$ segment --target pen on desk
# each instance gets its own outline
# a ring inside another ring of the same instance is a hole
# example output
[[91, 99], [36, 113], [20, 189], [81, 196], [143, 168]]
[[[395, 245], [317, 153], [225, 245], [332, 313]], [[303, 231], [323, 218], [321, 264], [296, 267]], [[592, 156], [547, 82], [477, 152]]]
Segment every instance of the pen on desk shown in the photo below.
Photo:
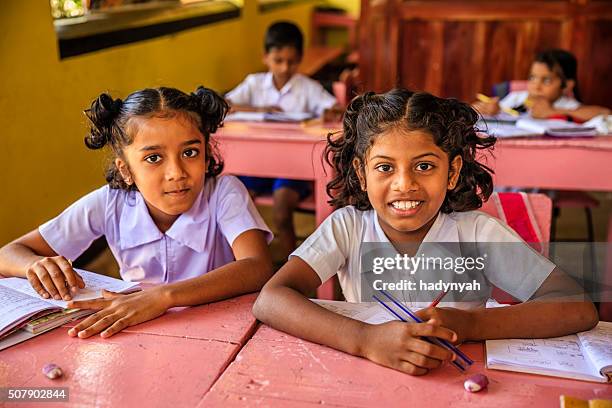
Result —
[[448, 292], [448, 290], [441, 292], [431, 303], [428, 307], [436, 307]]
[[[476, 96], [478, 100], [482, 102], [489, 103], [493, 102], [492, 98], [480, 93], [479, 92]], [[504, 107], [500, 107], [501, 110], [511, 115], [515, 116], [519, 116], [521, 114], [517, 110], [509, 108]]]

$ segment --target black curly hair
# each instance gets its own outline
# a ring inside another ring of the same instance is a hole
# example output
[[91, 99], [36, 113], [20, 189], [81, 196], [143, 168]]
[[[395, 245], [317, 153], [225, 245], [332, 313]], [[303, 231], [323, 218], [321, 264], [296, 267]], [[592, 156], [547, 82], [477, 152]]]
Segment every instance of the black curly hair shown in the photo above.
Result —
[[373, 144], [377, 136], [393, 128], [401, 128], [409, 131], [420, 130], [432, 135], [435, 144], [448, 154], [450, 163], [457, 155], [461, 156], [463, 163], [456, 187], [447, 193], [440, 211], [446, 213], [457, 211], [468, 211], [480, 208], [493, 192], [492, 170], [476, 160], [477, 150], [491, 149], [496, 141], [495, 137], [479, 134], [476, 124], [479, 115], [468, 105], [455, 99], [440, 98], [424, 92], [414, 92], [399, 88], [382, 94], [369, 92], [354, 98], [348, 106], [343, 119], [343, 130], [339, 135], [328, 134], [324, 159], [334, 168], [335, 176], [327, 185], [327, 192], [330, 197], [329, 203], [336, 208], [353, 205], [360, 210], [367, 210], [372, 208], [366, 192], [362, 190], [353, 161], [356, 157], [363, 164], [369, 149]]
[[[223, 169], [223, 162], [213, 149], [214, 147], [210, 136], [222, 125], [229, 108], [227, 102], [213, 91], [200, 85], [192, 94], [187, 94], [177, 89], [164, 87], [142, 89], [131, 94], [123, 101], [119, 99], [113, 99], [108, 93], [103, 93], [93, 101], [90, 108], [84, 111], [90, 122], [90, 129], [85, 138], [85, 145], [91, 149], [100, 149], [109, 145], [116, 157], [123, 157], [123, 148], [133, 142], [134, 124], [129, 120], [136, 117], [170, 117], [174, 115], [181, 114], [196, 124], [204, 137], [206, 148], [205, 158], [208, 162], [207, 174], [212, 177], [219, 175]], [[113, 160], [108, 166], [105, 177], [111, 188], [129, 190], [136, 189], [135, 185], [127, 185], [122, 177]]]

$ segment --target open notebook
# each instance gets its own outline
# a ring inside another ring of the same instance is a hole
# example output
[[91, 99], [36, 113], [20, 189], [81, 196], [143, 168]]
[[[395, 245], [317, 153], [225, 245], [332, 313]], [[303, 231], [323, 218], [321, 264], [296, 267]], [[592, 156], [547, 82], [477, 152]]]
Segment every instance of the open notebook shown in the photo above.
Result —
[[501, 138], [524, 137], [550, 136], [559, 137], [589, 137], [596, 136], [598, 132], [596, 127], [586, 124], [579, 124], [556, 119], [534, 119], [528, 116], [524, 116], [517, 119], [515, 123], [484, 118], [478, 124], [478, 128], [484, 131], [488, 134]]
[[545, 339], [526, 339], [492, 340], [486, 341], [487, 367], [493, 369], [522, 372], [596, 382], [612, 382], [612, 323], [601, 321], [594, 329], [574, 335]]
[[354, 303], [342, 301], [325, 300], [317, 299], [310, 299], [315, 303], [335, 313], [357, 320], [372, 324], [380, 324], [397, 319], [389, 313], [383, 309], [376, 302], [362, 303]]
[[[25, 278], [6, 278], [0, 280], [0, 350], [16, 343], [27, 339], [68, 322], [94, 312], [90, 310], [67, 309], [67, 302], [62, 300], [44, 299], [37, 294]], [[138, 283], [128, 282], [79, 269], [75, 269], [84, 280], [86, 287], [80, 290], [73, 296], [73, 300], [87, 300], [101, 297], [101, 290], [106, 289], [113, 292], [126, 293], [141, 289]]]

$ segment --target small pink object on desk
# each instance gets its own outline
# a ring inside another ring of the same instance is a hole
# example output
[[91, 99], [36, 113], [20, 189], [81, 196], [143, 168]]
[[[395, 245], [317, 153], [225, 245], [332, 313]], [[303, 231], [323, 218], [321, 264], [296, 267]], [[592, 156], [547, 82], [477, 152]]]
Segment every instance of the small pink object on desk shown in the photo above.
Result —
[[[558, 406], [559, 395], [566, 394], [586, 399], [601, 398], [612, 398], [612, 388], [608, 385], [486, 369], [484, 365], [484, 348], [482, 343], [465, 344], [460, 348], [476, 360], [467, 373], [462, 374], [450, 366], [433, 370], [425, 376], [415, 377], [376, 364], [365, 359], [353, 356], [285, 334], [262, 325], [200, 403], [199, 407], [236, 405], [247, 406], [306, 406], [310, 404], [364, 407], [377, 406], [433, 407], [437, 406], [520, 407]], [[464, 391], [464, 381], [477, 372], [485, 374], [490, 382], [487, 389], [475, 394]]]
[[[69, 325], [61, 327], [0, 352], [0, 383], [2, 387], [22, 388], [27, 387], [69, 387], [69, 405], [113, 407], [166, 406], [196, 406], [255, 330], [256, 322], [250, 311], [257, 295], [252, 294], [224, 301], [180, 311], [172, 310], [160, 318], [127, 329], [106, 340], [96, 336], [86, 339], [70, 338], [67, 333]], [[40, 374], [41, 367], [51, 360], [62, 368], [63, 376], [52, 381]], [[16, 403], [8, 406], [23, 407], [23, 403]], [[45, 406], [58, 406], [46, 402]]]

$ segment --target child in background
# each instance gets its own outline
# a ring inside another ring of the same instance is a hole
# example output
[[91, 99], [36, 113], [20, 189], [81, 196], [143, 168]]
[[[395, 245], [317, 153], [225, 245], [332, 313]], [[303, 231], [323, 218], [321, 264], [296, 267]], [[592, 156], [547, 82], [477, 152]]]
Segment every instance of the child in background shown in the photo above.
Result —
[[[497, 219], [476, 211], [491, 194], [493, 187], [489, 169], [476, 161], [477, 151], [493, 147], [496, 138], [478, 135], [475, 128], [478, 115], [470, 106], [452, 99], [441, 99], [429, 94], [397, 89], [384, 94], [367, 93], [353, 100], [346, 111], [342, 135], [336, 139], [328, 138], [326, 157], [334, 167], [336, 177], [326, 186], [336, 209], [292, 255], [289, 260], [263, 288], [254, 306], [254, 315], [268, 325], [299, 337], [367, 358], [377, 363], [415, 375], [423, 374], [453, 358], [452, 352], [421, 340], [420, 336], [432, 336], [454, 342], [500, 338], [533, 338], [557, 336], [589, 329], [597, 323], [597, 315], [592, 302], [582, 299], [565, 303], [558, 300], [558, 290], [574, 287], [573, 283], [550, 262], [522, 241], [517, 234]], [[373, 301], [369, 298], [361, 299], [363, 273], [361, 256], [369, 250], [363, 243], [385, 244], [396, 254], [401, 245], [412, 243], [420, 247], [424, 242], [489, 243], [514, 243], [514, 252], [506, 259], [489, 256], [483, 275], [486, 279], [483, 303], [491, 294], [491, 283], [526, 303], [493, 309], [426, 308], [417, 313], [425, 323], [411, 324], [394, 321], [378, 325], [371, 325], [333, 313], [308, 300], [306, 295], [337, 273], [346, 299], [350, 302]], [[535, 301], [547, 296], [547, 301]]]
[[224, 165], [211, 149], [211, 136], [222, 123], [229, 107], [225, 101], [211, 90], [201, 87], [189, 95], [174, 88], [161, 88], [135, 91], [124, 101], [101, 94], [86, 112], [92, 126], [84, 142], [91, 149], [110, 148], [115, 157], [106, 174], [107, 185], [84, 196], [55, 218], [0, 249], [0, 270], [8, 276], [25, 277], [41, 297], [67, 300], [85, 285], [68, 260], [77, 258], [97, 238], [104, 235], [119, 265], [122, 278], [131, 281], [164, 284], [134, 294], [122, 295], [105, 292], [102, 299], [70, 302], [68, 307], [100, 309], [68, 331], [70, 335], [85, 338], [100, 332], [102, 337], [108, 337], [127, 327], [158, 317], [171, 307], [203, 304], [259, 290], [273, 272], [267, 245], [272, 236], [253, 204], [244, 186], [234, 176], [219, 176]]
[[[297, 72], [303, 53], [303, 37], [299, 28], [294, 24], [287, 22], [277, 22], [269, 27], [265, 36], [263, 61], [269, 71], [265, 73], [249, 74], [244, 81], [225, 96], [230, 103], [232, 110], [306, 112], [319, 116], [336, 105], [336, 99], [317, 82]], [[311, 183], [304, 181], [281, 179], [270, 179], [250, 177], [239, 177], [253, 196], [272, 193], [274, 200], [274, 222], [277, 229], [279, 242], [285, 259], [295, 247], [296, 240], [293, 222], [293, 213], [300, 201], [312, 193]]]
[[586, 121], [598, 115], [609, 114], [610, 110], [604, 107], [581, 105], [577, 81], [577, 62], [575, 56], [568, 51], [557, 49], [552, 49], [537, 54], [531, 66], [528, 81], [528, 89], [524, 91], [514, 91], [505, 96], [501, 101], [497, 98], [491, 98], [489, 102], [478, 101], [473, 104], [474, 108], [484, 115], [496, 115], [501, 108], [514, 109], [520, 112], [529, 111], [532, 117], [543, 119], [557, 117], [572, 119], [578, 122]]

